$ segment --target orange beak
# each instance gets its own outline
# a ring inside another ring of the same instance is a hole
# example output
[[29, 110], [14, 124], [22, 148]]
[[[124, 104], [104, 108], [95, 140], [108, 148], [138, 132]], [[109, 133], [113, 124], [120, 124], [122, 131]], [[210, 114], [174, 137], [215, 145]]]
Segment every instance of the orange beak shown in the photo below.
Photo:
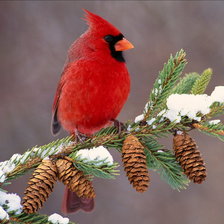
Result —
[[133, 44], [126, 39], [124, 37], [123, 39], [118, 41], [115, 45], [115, 50], [118, 51], [122, 51], [134, 48]]

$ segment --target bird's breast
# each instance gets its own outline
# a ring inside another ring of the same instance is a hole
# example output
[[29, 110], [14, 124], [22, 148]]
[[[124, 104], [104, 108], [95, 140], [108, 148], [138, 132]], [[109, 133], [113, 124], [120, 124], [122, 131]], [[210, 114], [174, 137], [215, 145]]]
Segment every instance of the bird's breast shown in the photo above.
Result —
[[124, 63], [119, 63], [117, 64], [98, 64], [90, 63], [91, 68], [92, 69], [85, 67], [78, 72], [76, 70], [68, 75], [68, 80], [63, 87], [59, 105], [59, 119], [66, 130], [77, 128], [82, 132], [91, 132], [91, 130], [98, 130], [106, 124], [112, 119], [115, 119], [119, 113], [127, 99], [130, 89], [130, 80], [128, 72]]

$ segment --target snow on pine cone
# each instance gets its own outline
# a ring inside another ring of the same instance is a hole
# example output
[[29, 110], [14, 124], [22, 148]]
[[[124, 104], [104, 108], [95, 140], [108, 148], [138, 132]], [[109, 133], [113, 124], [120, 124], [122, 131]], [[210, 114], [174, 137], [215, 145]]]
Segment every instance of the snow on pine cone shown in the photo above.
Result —
[[185, 132], [181, 132], [179, 131], [174, 135], [173, 142], [173, 147], [175, 154], [176, 159], [179, 163], [183, 169], [185, 174], [187, 175], [189, 179], [196, 183], [200, 184], [201, 183], [205, 180], [206, 176], [206, 170], [204, 162], [198, 149], [196, 143], [190, 136], [190, 135]]
[[23, 198], [23, 211], [26, 213], [34, 213], [39, 209], [41, 208], [43, 204], [47, 199], [52, 191], [55, 183], [57, 179], [57, 169], [54, 163], [50, 160], [43, 160], [39, 166], [34, 170], [33, 174], [28, 183], [28, 185], [24, 193], [25, 195]]
[[72, 160], [69, 158], [63, 158], [65, 159], [60, 159], [56, 161], [56, 165], [58, 170], [58, 179], [64, 183], [71, 191], [76, 193], [79, 197], [90, 198], [95, 198], [96, 195], [95, 194], [94, 189], [91, 182], [87, 179], [86, 178], [83, 172], [77, 169], [73, 164]]
[[149, 183], [149, 175], [146, 163], [146, 157], [144, 152], [144, 148], [137, 138], [133, 135], [129, 135], [124, 141], [123, 143], [122, 152], [122, 160], [124, 165], [124, 169], [128, 178], [128, 179], [135, 189], [139, 192], [144, 192], [148, 189]]

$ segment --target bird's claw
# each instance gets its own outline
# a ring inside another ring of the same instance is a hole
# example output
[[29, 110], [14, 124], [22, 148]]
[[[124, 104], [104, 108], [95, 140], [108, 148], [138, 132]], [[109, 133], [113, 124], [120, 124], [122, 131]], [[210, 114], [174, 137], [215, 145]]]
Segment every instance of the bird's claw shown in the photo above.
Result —
[[82, 142], [86, 141], [87, 138], [89, 138], [85, 135], [81, 133], [80, 133], [76, 128], [74, 132], [75, 143], [84, 143]]
[[114, 127], [117, 129], [119, 136], [124, 129], [125, 131], [125, 125], [121, 122], [115, 119], [113, 120], [112, 120], [114, 124]]

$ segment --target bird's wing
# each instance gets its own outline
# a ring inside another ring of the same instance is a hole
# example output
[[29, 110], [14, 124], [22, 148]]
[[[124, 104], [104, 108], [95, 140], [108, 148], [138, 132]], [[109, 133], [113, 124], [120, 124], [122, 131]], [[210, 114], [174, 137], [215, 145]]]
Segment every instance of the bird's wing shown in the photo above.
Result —
[[57, 114], [58, 110], [59, 101], [62, 89], [65, 83], [65, 74], [69, 66], [65, 66], [65, 67], [62, 73], [60, 81], [57, 87], [56, 93], [54, 98], [52, 110], [52, 114], [51, 131], [53, 135], [55, 135], [60, 131], [61, 125], [58, 119], [58, 118]]
[[[63, 72], [62, 72], [60, 80], [58, 85], [57, 88], [53, 103], [52, 111], [51, 130], [52, 134], [55, 135], [60, 131], [61, 125], [59, 120], [58, 119], [58, 113], [57, 115], [59, 103], [61, 94], [63, 87], [68, 79], [66, 79], [66, 76], [71, 73], [71, 68], [76, 68], [73, 72], [75, 71], [78, 72], [80, 67], [81, 68], [84, 67], [89, 67], [87, 66], [86, 65], [86, 61], [88, 64], [88, 61], [84, 60], [75, 60], [70, 63], [67, 59], [67, 61], [64, 66]], [[78, 67], [77, 65], [78, 63]]]

